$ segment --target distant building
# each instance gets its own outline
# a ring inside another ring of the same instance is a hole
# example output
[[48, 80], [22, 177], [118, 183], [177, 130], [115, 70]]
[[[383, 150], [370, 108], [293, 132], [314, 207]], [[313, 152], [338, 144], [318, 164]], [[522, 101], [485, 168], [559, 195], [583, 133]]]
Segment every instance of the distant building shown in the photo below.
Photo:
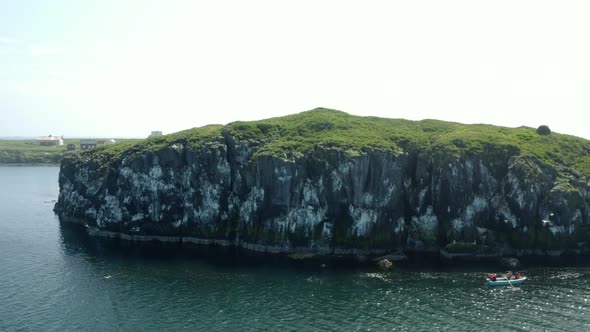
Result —
[[80, 143], [80, 149], [82, 150], [86, 150], [97, 147], [98, 146], [115, 144], [117, 140], [112, 139], [108, 139], [106, 140], [81, 140]]
[[50, 135], [48, 136], [41, 136], [37, 138], [37, 142], [39, 145], [46, 146], [60, 146], [64, 144], [63, 137], [64, 136], [54, 136]]
[[89, 149], [94, 148], [97, 146], [97, 141], [95, 140], [81, 140], [80, 143], [80, 148], [81, 150], [85, 150]]
[[110, 139], [106, 140], [97, 140], [96, 143], [98, 146], [102, 145], [106, 145], [115, 144], [116, 142], [117, 141], [113, 139]]
[[70, 151], [72, 151], [76, 149], [75, 144], [68, 144], [67, 146], [67, 150]]
[[147, 137], [149, 138], [162, 136], [163, 135], [162, 131], [152, 131], [150, 135]]

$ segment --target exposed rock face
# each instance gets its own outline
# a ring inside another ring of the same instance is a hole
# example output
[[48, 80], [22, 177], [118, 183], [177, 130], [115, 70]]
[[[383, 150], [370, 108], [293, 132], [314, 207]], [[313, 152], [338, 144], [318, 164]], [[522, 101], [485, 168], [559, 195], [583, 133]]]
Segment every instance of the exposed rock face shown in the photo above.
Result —
[[500, 263], [504, 268], [511, 269], [515, 269], [520, 267], [520, 262], [515, 258], [507, 257], [500, 259]]
[[498, 247], [529, 250], [576, 249], [588, 240], [590, 192], [585, 181], [561, 183], [555, 170], [546, 168], [536, 158], [519, 156], [516, 151], [487, 153], [459, 158], [416, 150], [398, 153], [370, 150], [361, 155], [351, 156], [340, 150], [318, 146], [314, 151], [288, 159], [254, 153], [258, 143], [237, 138], [226, 132], [221, 136], [197, 148], [178, 144], [138, 155], [123, 155], [108, 161], [100, 156], [70, 156], [63, 160], [59, 179], [60, 193], [55, 209], [64, 219], [81, 221], [104, 230], [152, 235], [164, 235], [224, 240], [256, 250], [279, 252], [314, 251], [320, 253], [378, 253], [412, 249], [419, 250], [438, 249], [453, 241], [485, 243]]
[[385, 270], [390, 269], [393, 265], [393, 263], [387, 259], [381, 259], [377, 264], [380, 268]]

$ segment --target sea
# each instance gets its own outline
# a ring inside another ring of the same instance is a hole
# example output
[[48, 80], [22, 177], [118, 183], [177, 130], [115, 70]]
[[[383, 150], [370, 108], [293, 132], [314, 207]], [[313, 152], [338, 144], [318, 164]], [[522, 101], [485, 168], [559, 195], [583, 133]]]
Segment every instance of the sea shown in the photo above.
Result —
[[52, 210], [58, 195], [58, 167], [20, 167], [2, 166], [0, 170], [0, 331], [480, 331], [590, 331], [590, 267], [582, 264], [525, 265], [519, 272], [529, 278], [523, 287], [489, 288], [483, 279], [488, 272], [499, 272], [496, 267], [482, 265], [452, 266], [428, 263], [394, 267], [389, 272], [370, 266], [358, 267], [296, 262], [280, 259], [254, 257], [241, 253], [204, 249], [193, 251], [179, 248], [139, 245], [89, 238], [81, 227], [61, 223]]

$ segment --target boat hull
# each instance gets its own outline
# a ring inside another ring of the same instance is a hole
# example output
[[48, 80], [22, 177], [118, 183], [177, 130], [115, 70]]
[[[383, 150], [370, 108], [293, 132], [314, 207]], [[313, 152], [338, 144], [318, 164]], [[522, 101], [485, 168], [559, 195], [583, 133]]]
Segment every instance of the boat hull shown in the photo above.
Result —
[[499, 278], [495, 281], [493, 281], [488, 278], [486, 278], [486, 283], [490, 286], [496, 287], [499, 286], [518, 286], [522, 285], [527, 278], [523, 277], [519, 279], [506, 280], [508, 279], [501, 279]]

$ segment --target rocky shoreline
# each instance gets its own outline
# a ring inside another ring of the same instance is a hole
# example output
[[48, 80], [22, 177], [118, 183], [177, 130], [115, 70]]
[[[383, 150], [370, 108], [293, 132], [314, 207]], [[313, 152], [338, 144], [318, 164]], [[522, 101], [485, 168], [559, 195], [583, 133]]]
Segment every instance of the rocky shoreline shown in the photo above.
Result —
[[[293, 257], [306, 258], [334, 255], [345, 256], [376, 256], [388, 254], [388, 250], [369, 250], [335, 248], [328, 250], [316, 250], [305, 247], [299, 247], [291, 248], [287, 247], [263, 245], [241, 241], [232, 241], [221, 239], [210, 239], [187, 236], [171, 236], [131, 234], [98, 229], [97, 227], [88, 226], [87, 231], [90, 236], [114, 239], [119, 239], [134, 242], [147, 242], [176, 243], [181, 245], [194, 246], [192, 245], [203, 246], [235, 247], [258, 253], [294, 255]], [[397, 260], [403, 260], [406, 258], [400, 258]]]
[[[254, 254], [261, 254], [273, 256], [283, 256], [292, 261], [316, 261], [321, 262], [332, 259], [355, 263], [352, 265], [374, 265], [386, 270], [417, 261], [422, 261], [426, 258], [445, 264], [466, 264], [491, 263], [509, 269], [521, 268], [520, 260], [549, 260], [554, 263], [563, 259], [582, 258], [584, 262], [590, 259], [590, 251], [574, 250], [576, 251], [554, 250], [543, 251], [539, 250], [504, 250], [489, 254], [463, 253], [451, 253], [443, 249], [413, 250], [390, 252], [386, 250], [365, 251], [365, 250], [336, 248], [332, 250], [314, 250], [306, 247], [290, 248], [224, 240], [225, 239], [209, 239], [187, 236], [169, 236], [133, 234], [103, 230], [76, 220], [74, 223], [82, 226], [87, 235], [97, 239], [120, 240], [130, 243], [147, 243], [155, 246], [166, 245], [174, 245], [180, 248], [204, 248], [213, 247], [244, 250]], [[73, 223], [69, 219], [66, 223]]]

